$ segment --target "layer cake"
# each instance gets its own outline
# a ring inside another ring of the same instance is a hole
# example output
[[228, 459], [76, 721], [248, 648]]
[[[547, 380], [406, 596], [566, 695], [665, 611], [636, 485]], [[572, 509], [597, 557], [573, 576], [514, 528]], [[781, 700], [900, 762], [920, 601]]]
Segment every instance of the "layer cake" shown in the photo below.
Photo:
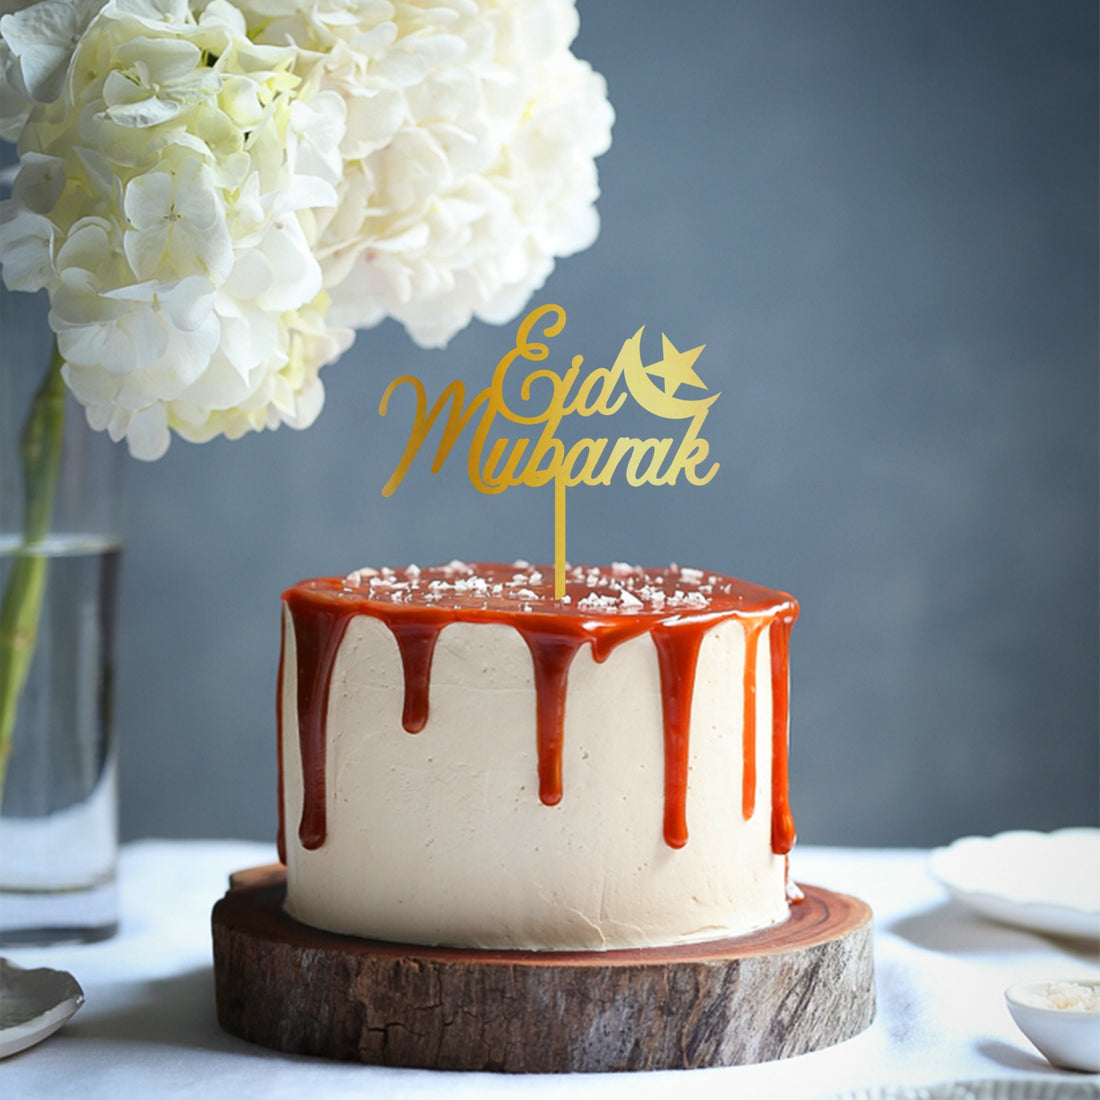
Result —
[[749, 583], [677, 565], [655, 571], [622, 565], [568, 568], [564, 599], [555, 599], [552, 567], [455, 563], [424, 569], [361, 569], [345, 577], [308, 580], [285, 591], [279, 683], [280, 854], [287, 866], [287, 911], [307, 925], [361, 937], [416, 944], [551, 950], [634, 948], [727, 938], [783, 921], [790, 911], [787, 856], [795, 837], [787, 795], [788, 641], [799, 608], [793, 597]]

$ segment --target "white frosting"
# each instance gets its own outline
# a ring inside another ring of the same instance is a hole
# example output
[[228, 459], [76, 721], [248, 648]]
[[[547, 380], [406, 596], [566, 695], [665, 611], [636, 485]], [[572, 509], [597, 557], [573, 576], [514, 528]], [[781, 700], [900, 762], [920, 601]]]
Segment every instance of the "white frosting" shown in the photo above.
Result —
[[727, 937], [781, 921], [787, 917], [785, 858], [771, 851], [771, 680], [766, 633], [757, 650], [755, 811], [747, 822], [742, 815], [742, 701], [745, 631], [739, 620], [725, 620], [707, 632], [701, 644], [691, 718], [691, 755], [686, 809], [689, 839], [683, 848], [670, 848], [663, 839], [663, 725], [657, 654], [648, 633], [622, 643], [600, 664], [582, 644], [569, 671], [565, 713], [562, 800], [552, 807], [539, 800], [532, 658], [518, 631], [503, 623], [452, 623], [439, 635], [431, 674], [429, 719], [423, 731], [409, 735], [401, 726], [405, 679], [396, 641], [385, 623], [364, 614], [353, 617], [340, 645], [331, 682], [326, 744], [327, 834], [321, 847], [307, 851], [297, 839], [303, 792], [297, 720], [296, 651], [293, 625], [286, 611], [282, 691], [284, 791], [288, 874], [287, 911], [307, 924], [342, 933], [399, 942], [491, 948], [584, 949], [642, 947]]

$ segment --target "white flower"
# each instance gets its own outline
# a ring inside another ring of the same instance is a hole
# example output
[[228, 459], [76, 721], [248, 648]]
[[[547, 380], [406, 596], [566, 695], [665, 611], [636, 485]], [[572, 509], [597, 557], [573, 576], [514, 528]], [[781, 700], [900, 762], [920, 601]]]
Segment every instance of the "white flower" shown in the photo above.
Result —
[[350, 346], [352, 331], [393, 316], [423, 345], [442, 344], [474, 317], [503, 322], [518, 313], [560, 257], [591, 244], [597, 232], [595, 158], [608, 147], [612, 117], [602, 79], [569, 51], [578, 23], [571, 0], [39, 0], [0, 20], [1, 136], [19, 138], [21, 170], [0, 218], [5, 282], [11, 289], [47, 289], [66, 381], [94, 424], [148, 459], [164, 453], [172, 431], [192, 441], [314, 421], [324, 400], [318, 371]]
[[173, 120], [189, 107], [198, 104], [219, 90], [220, 78], [202, 67], [202, 51], [191, 41], [142, 36], [121, 44], [116, 53], [118, 65], [107, 74], [102, 91], [103, 115], [123, 126], [150, 127]]
[[[253, 43], [241, 11], [226, 0], [192, 6], [185, 0], [108, 0], [89, 17], [63, 76], [64, 95], [33, 106], [21, 136], [22, 166], [3, 218], [4, 281], [21, 289], [47, 288], [51, 301], [50, 318], [65, 365], [62, 375], [95, 426], [126, 440], [135, 455], [151, 459], [165, 452], [172, 431], [194, 440], [313, 421], [322, 400], [318, 369], [349, 346], [350, 333], [329, 327], [321, 272], [303, 221], [314, 206], [334, 203], [342, 168], [343, 100], [295, 76], [293, 46]], [[10, 48], [26, 72], [36, 55], [24, 36], [14, 35]], [[48, 85], [44, 78], [26, 87], [38, 93]]]
[[0, 248], [3, 254], [3, 283], [11, 290], [35, 292], [53, 284], [54, 278], [52, 255], [55, 233], [53, 224], [49, 219], [32, 211], [26, 207], [5, 208], [0, 227]]
[[183, 161], [175, 172], [153, 171], [134, 177], [125, 189], [123, 208], [128, 224], [124, 237], [124, 248], [131, 267], [138, 278], [152, 278], [159, 272], [173, 271], [181, 275], [200, 270], [216, 283], [222, 283], [233, 266], [233, 247], [223, 212], [223, 204], [214, 184], [214, 176], [209, 166], [194, 158]]
[[[4, 83], [4, 99], [11, 103], [17, 117], [24, 118], [32, 103], [52, 101], [58, 97], [75, 47], [90, 20], [104, 0], [42, 0], [0, 17], [0, 37], [3, 43], [2, 63]], [[10, 127], [6, 126], [2, 136], [8, 139]]]
[[404, 324], [418, 344], [441, 346], [474, 316], [497, 323], [511, 319], [544, 282], [557, 258], [589, 246], [598, 234], [596, 157], [608, 148], [613, 117], [603, 80], [569, 51], [578, 23], [572, 0], [515, 0], [510, 5], [453, 0], [431, 4], [323, 1], [306, 5], [278, 0], [248, 0], [247, 11], [268, 20], [264, 40], [295, 39], [303, 48], [296, 70], [340, 94], [347, 104], [348, 125], [342, 148], [347, 161], [337, 208], [318, 211], [316, 247], [333, 297], [333, 319], [359, 328], [392, 316]]
[[177, 385], [181, 386], [197, 378], [218, 346], [218, 323], [213, 311], [215, 289], [211, 281], [199, 275], [190, 275], [173, 282], [146, 281], [119, 285], [119, 279], [129, 271], [111, 243], [109, 230], [96, 220], [90, 218], [71, 235], [57, 256], [58, 284], [51, 299], [51, 324], [58, 336], [59, 350], [72, 368], [99, 369], [120, 377], [137, 375], [149, 365], [168, 359]]

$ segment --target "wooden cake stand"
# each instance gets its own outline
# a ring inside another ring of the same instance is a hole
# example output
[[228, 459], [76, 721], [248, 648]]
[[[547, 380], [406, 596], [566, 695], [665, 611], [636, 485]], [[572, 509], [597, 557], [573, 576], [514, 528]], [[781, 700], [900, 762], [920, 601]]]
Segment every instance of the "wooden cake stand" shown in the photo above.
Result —
[[393, 1066], [511, 1072], [591, 1072], [724, 1066], [776, 1060], [826, 1047], [860, 1033], [874, 1018], [874, 995], [870, 908], [856, 898], [808, 885], [786, 923], [734, 939], [681, 946], [599, 952], [547, 952], [437, 948], [379, 942], [332, 934], [300, 924], [284, 913], [285, 871], [281, 864], [238, 872], [212, 914], [217, 1010], [222, 1028], [247, 1040], [286, 1052]]

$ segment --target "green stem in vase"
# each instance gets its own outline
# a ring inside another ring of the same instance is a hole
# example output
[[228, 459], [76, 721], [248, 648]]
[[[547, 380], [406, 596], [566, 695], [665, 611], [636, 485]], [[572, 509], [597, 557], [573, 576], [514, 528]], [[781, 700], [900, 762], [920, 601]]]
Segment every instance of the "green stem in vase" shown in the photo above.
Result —
[[22, 434], [20, 446], [24, 487], [23, 540], [17, 549], [0, 606], [0, 799], [6, 770], [20, 697], [34, 656], [47, 580], [48, 560], [43, 544], [49, 532], [58, 482], [65, 413], [65, 388], [61, 373], [62, 360], [55, 347], [50, 369], [33, 399]]

